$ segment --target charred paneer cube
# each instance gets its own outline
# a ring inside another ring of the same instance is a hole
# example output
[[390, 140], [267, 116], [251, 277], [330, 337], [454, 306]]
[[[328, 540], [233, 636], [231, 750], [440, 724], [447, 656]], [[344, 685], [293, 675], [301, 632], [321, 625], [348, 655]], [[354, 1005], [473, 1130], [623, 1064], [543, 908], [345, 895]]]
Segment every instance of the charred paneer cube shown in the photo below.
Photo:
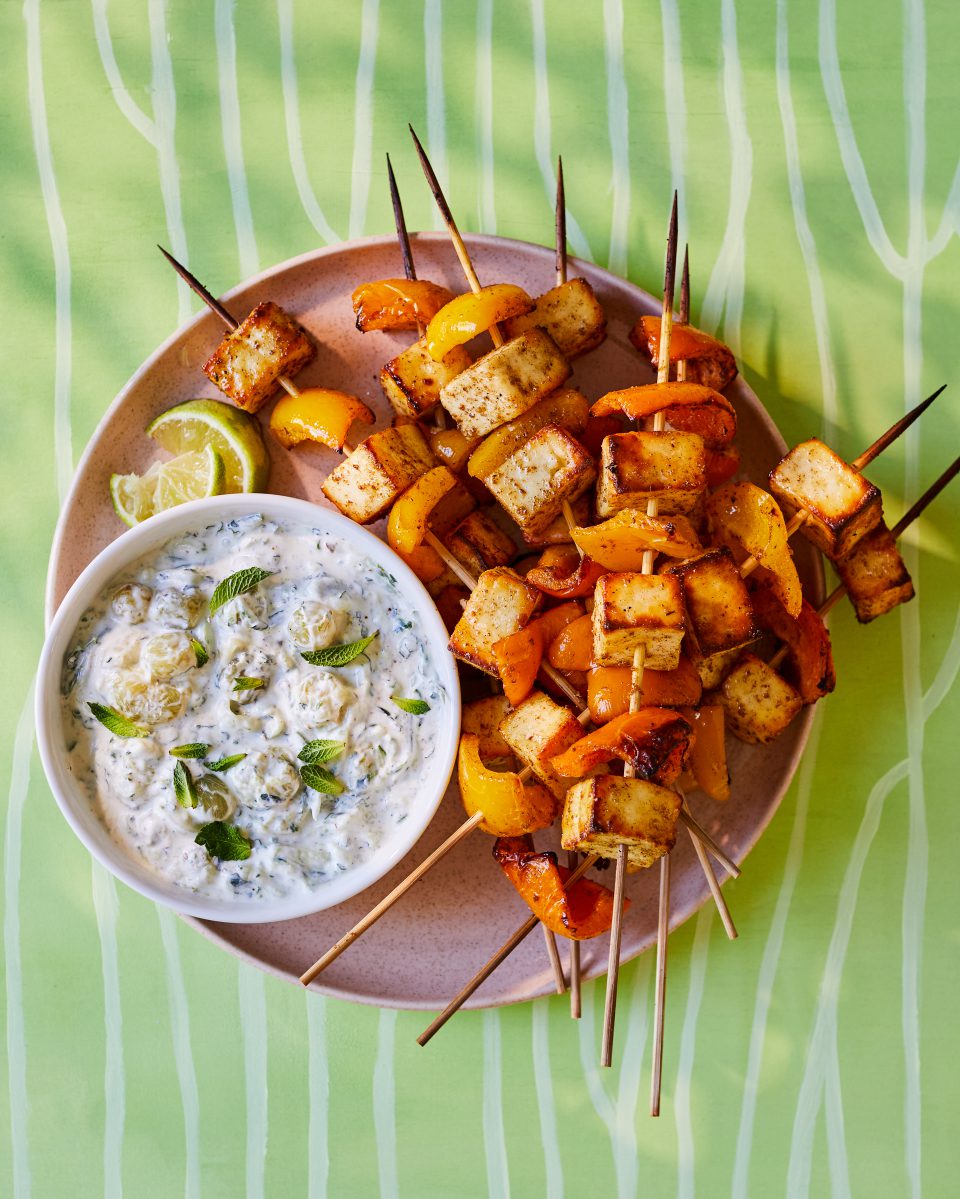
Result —
[[663, 573], [674, 575], [680, 580], [687, 618], [687, 630], [692, 636], [701, 654], [707, 657], [742, 646], [756, 639], [759, 634], [755, 624], [751, 598], [730, 550], [726, 547], [712, 548], [696, 557], [672, 563], [665, 567]]
[[497, 567], [481, 573], [450, 639], [449, 648], [456, 657], [495, 677], [500, 677], [492, 648], [495, 643], [525, 626], [540, 605], [543, 597], [537, 588], [506, 567]]
[[332, 471], [322, 485], [323, 492], [343, 513], [359, 523], [368, 523], [380, 517], [416, 479], [435, 466], [434, 458], [426, 439], [415, 424], [395, 426], [373, 434], [358, 445], [356, 449]]
[[488, 489], [525, 534], [534, 537], [545, 531], [562, 510], [564, 501], [570, 502], [585, 492], [596, 477], [595, 462], [581, 444], [566, 430], [556, 425], [549, 425], [536, 432], [484, 480]]
[[510, 319], [504, 325], [505, 335], [512, 337], [535, 327], [545, 330], [553, 339], [563, 355], [570, 359], [587, 352], [602, 343], [606, 335], [606, 317], [590, 284], [584, 278], [575, 278], [553, 288], [536, 299], [534, 307], [530, 312]]
[[486, 512], [478, 509], [470, 513], [445, 540], [448, 550], [476, 577], [489, 568], [508, 565], [516, 555], [517, 548], [514, 542]]
[[768, 664], [754, 654], [747, 652], [724, 680], [718, 693], [719, 700], [724, 709], [727, 725], [733, 734], [741, 740], [753, 744], [765, 744], [773, 741], [784, 732], [803, 706], [803, 701], [799, 693]]
[[910, 576], [896, 545], [895, 539], [883, 520], [877, 526], [861, 538], [850, 553], [833, 563], [853, 605], [858, 622], [867, 623], [914, 597], [915, 593]]
[[777, 500], [789, 510], [802, 511], [807, 517], [802, 529], [804, 535], [833, 560], [848, 554], [860, 539], [882, 520], [882, 502], [879, 490], [819, 439], [812, 438], [794, 447], [769, 474], [770, 488]]
[[504, 716], [499, 727], [500, 732], [518, 758], [540, 779], [556, 798], [563, 799], [571, 780], [563, 780], [549, 764], [549, 758], [564, 752], [584, 735], [581, 724], [571, 711], [541, 691], [534, 690], [529, 697]]
[[202, 368], [209, 379], [239, 407], [255, 413], [276, 390], [280, 376], [293, 376], [316, 356], [316, 348], [302, 327], [279, 306], [270, 301], [261, 303], [233, 330], [221, 342]]
[[464, 437], [472, 439], [484, 436], [500, 425], [522, 414], [563, 384], [570, 375], [570, 366], [547, 333], [533, 328], [484, 355], [443, 387], [440, 394], [440, 402], [453, 418]]
[[645, 654], [645, 666], [657, 670], [675, 670], [679, 665], [680, 649], [685, 629], [682, 592], [678, 578], [670, 575], [650, 575], [637, 572], [623, 572], [604, 575], [597, 582], [592, 616], [593, 660], [597, 666], [631, 665], [636, 651], [642, 646]]
[[681, 800], [677, 792], [646, 780], [610, 775], [599, 775], [576, 783], [567, 792], [562, 817], [561, 845], [566, 849], [616, 858], [621, 842], [627, 845], [627, 867], [634, 869], [646, 868], [671, 851], [675, 843]]
[[692, 513], [705, 489], [707, 476], [706, 453], [703, 440], [698, 434], [679, 431], [656, 432], [639, 430], [610, 435], [603, 439], [596, 501], [598, 516], [608, 517], [625, 508], [645, 508], [650, 500], [657, 500], [661, 514]]
[[381, 387], [396, 412], [400, 415], [418, 419], [430, 413], [439, 401], [441, 389], [468, 367], [472, 360], [468, 352], [461, 346], [455, 347], [438, 363], [427, 351], [425, 338], [421, 338], [384, 365], [380, 373]]

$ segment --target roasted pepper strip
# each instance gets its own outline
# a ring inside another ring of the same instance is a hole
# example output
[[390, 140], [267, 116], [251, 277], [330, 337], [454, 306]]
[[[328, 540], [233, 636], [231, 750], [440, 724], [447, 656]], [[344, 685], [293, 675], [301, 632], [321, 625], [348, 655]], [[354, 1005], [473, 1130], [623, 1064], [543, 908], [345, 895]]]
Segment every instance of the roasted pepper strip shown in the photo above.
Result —
[[597, 580], [609, 571], [588, 557], [582, 557], [571, 572], [562, 566], [552, 567], [537, 566], [527, 572], [526, 579], [543, 592], [556, 598], [581, 598], [592, 594]]
[[597, 418], [617, 413], [636, 421], [663, 411], [666, 422], [677, 428], [700, 434], [709, 448], [720, 449], [731, 442], [736, 432], [736, 414], [731, 402], [718, 391], [700, 384], [684, 382], [669, 382], [630, 387], [605, 393], [591, 408], [591, 415]]
[[[610, 890], [586, 878], [576, 881], [567, 892], [564, 886], [571, 872], [557, 865], [556, 855], [550, 852], [535, 852], [526, 838], [498, 838], [494, 845], [493, 855], [527, 904], [542, 923], [555, 934], [576, 940], [586, 940], [610, 930], [614, 910], [613, 895]], [[631, 902], [625, 899], [625, 908]]]
[[433, 431], [429, 437], [430, 447], [436, 459], [454, 473], [460, 473], [465, 467], [470, 455], [477, 442], [466, 439], [456, 427]]
[[452, 348], [465, 343], [499, 322], [530, 311], [535, 302], [523, 289], [511, 284], [493, 284], [478, 290], [455, 297], [433, 316], [426, 331], [427, 352], [437, 361], [441, 361]]
[[393, 505], [388, 519], [387, 538], [391, 547], [401, 555], [410, 554], [423, 542], [427, 531], [427, 521], [441, 499], [457, 486], [457, 480], [450, 470], [442, 465], [427, 472], [412, 484]]
[[362, 284], [353, 291], [352, 300], [357, 329], [363, 333], [375, 330], [413, 330], [428, 323], [434, 315], [454, 298], [453, 293], [441, 286], [425, 280], [385, 279]]
[[495, 643], [492, 648], [505, 694], [511, 706], [515, 707], [530, 695], [546, 649], [565, 626], [582, 615], [583, 607], [573, 601], [556, 607], [528, 623], [525, 627]]
[[723, 484], [707, 501], [707, 515], [714, 540], [720, 544], [754, 557], [759, 564], [770, 571], [775, 593], [791, 616], [799, 616], [802, 603], [802, 588], [788, 543], [784, 518], [776, 502], [770, 494], [749, 481]]
[[458, 779], [462, 803], [469, 817], [480, 811], [484, 818], [479, 825], [483, 830], [496, 836], [518, 836], [548, 827], [558, 815], [560, 804], [544, 786], [536, 782], [525, 785], [516, 773], [492, 771], [485, 766], [479, 755], [479, 738], [474, 734], [462, 734], [458, 758]]
[[798, 689], [805, 705], [815, 703], [835, 689], [836, 676], [829, 633], [819, 615], [804, 598], [797, 618], [789, 615], [767, 581], [753, 589], [752, 597], [756, 619], [761, 626], [773, 633], [788, 646], [790, 668], [782, 673]]
[[[695, 667], [688, 657], [681, 655], [678, 668], [672, 671], [644, 670], [639, 702], [642, 707], [653, 706], [658, 707], [691, 706], [699, 703], [702, 695], [702, 683]], [[601, 725], [629, 711], [632, 682], [632, 667], [615, 666], [611, 667], [592, 666], [588, 672], [587, 685], [588, 705], [593, 723]]]
[[706, 480], [708, 489], [714, 489], [726, 482], [740, 471], [741, 462], [739, 451], [736, 446], [731, 445], [721, 450], [706, 450]]
[[[670, 344], [670, 362], [687, 361], [687, 378], [705, 384], [721, 391], [737, 376], [736, 361], [730, 349], [723, 343], [692, 326], [673, 323]], [[629, 334], [630, 340], [652, 364], [654, 368], [658, 367], [661, 323], [660, 316], [643, 316]]]
[[548, 660], [553, 667], [562, 671], [574, 670], [585, 671], [590, 669], [592, 660], [592, 618], [588, 615], [583, 615], [569, 623], [548, 646]]
[[638, 777], [668, 786], [680, 776], [692, 736], [692, 730], [688, 721], [671, 709], [648, 707], [616, 718], [578, 741], [565, 752], [550, 759], [551, 766], [561, 775], [567, 777], [582, 777], [592, 770], [616, 757], [633, 766]]
[[594, 561], [612, 571], [641, 571], [645, 553], [649, 550], [677, 558], [686, 558], [700, 552], [702, 548], [697, 534], [687, 518], [681, 515], [649, 516], [641, 510], [626, 509], [597, 525], [571, 528], [570, 534], [577, 547]]
[[270, 420], [270, 431], [286, 449], [304, 441], [320, 443], [338, 451], [342, 450], [353, 421], [372, 423], [376, 420], [373, 413], [358, 397], [338, 390], [322, 388], [307, 388], [294, 395], [284, 394], [274, 407]]
[[698, 708], [683, 708], [683, 714], [693, 725], [695, 733], [689, 756], [689, 766], [698, 787], [715, 800], [724, 801], [730, 798], [729, 774], [726, 761], [724, 709], [718, 705], [704, 705]]

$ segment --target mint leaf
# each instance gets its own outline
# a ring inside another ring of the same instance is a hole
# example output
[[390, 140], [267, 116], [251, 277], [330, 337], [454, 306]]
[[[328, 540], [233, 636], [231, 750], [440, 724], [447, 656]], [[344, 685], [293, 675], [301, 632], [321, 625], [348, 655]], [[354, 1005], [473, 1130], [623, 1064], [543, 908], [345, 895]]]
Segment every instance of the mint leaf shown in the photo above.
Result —
[[430, 710], [430, 705], [425, 701], [421, 699], [414, 699], [391, 696], [392, 702], [403, 711], [415, 715], [423, 715]]
[[262, 689], [266, 685], [262, 678], [243, 676], [238, 676], [235, 680], [232, 689], [234, 692], [238, 692]]
[[255, 588], [261, 582], [275, 573], [258, 567], [250, 567], [236, 572], [217, 584], [210, 601], [210, 614], [214, 613], [225, 604], [243, 594]]
[[97, 720], [114, 735], [126, 738], [137, 738], [149, 736], [149, 730], [137, 725], [125, 717], [114, 708], [94, 702], [88, 702], [88, 707]]
[[201, 827], [194, 839], [197, 844], [207, 849], [209, 856], [224, 861], [235, 861], [248, 859], [251, 855], [252, 849], [250, 843], [239, 829], [223, 821], [214, 821]]
[[198, 801], [197, 790], [193, 779], [188, 769], [182, 761], [178, 761], [174, 767], [173, 778], [175, 796], [178, 805], [185, 808], [196, 808]]
[[376, 631], [372, 634], [353, 642], [337, 645], [314, 651], [302, 651], [301, 655], [310, 665], [326, 667], [339, 667], [347, 665], [361, 655], [378, 635]]
[[225, 772], [235, 765], [242, 761], [247, 756], [246, 752], [233, 755], [226, 756], [214, 761], [204, 763], [209, 770], [217, 772]]
[[195, 655], [197, 669], [203, 666], [209, 661], [209, 654], [206, 648], [200, 640], [191, 636], [190, 643]]
[[168, 751], [172, 756], [182, 759], [201, 759], [205, 756], [209, 749], [209, 745], [205, 743], [188, 743], [178, 746], [173, 747]]
[[322, 766], [314, 764], [307, 764], [301, 768], [301, 778], [308, 787], [323, 794], [340, 795], [345, 789], [344, 785]]
[[345, 743], [340, 741], [317, 739], [305, 743], [298, 755], [299, 760], [309, 764], [316, 764], [331, 760], [339, 756], [345, 748]]

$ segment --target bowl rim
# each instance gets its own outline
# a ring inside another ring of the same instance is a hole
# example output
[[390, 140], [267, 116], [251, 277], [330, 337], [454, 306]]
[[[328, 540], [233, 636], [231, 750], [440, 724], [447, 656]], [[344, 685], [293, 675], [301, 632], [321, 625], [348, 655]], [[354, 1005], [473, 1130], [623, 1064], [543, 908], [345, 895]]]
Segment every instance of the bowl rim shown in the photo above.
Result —
[[[167, 510], [122, 533], [90, 561], [71, 586], [49, 624], [38, 667], [35, 712], [38, 750], [47, 782], [65, 819], [92, 856], [116, 877], [142, 895], [187, 916], [228, 923], [264, 923], [298, 918], [328, 909], [356, 895], [381, 879], [411, 850], [431, 822], [445, 794], [454, 769], [459, 741], [461, 698], [456, 662], [447, 649], [449, 634], [423, 584], [383, 540], [332, 509], [299, 498], [268, 493], [245, 493], [202, 498]], [[426, 781], [428, 785], [419, 790], [410, 816], [398, 827], [402, 835], [388, 841], [365, 863], [310, 892], [280, 899], [244, 902], [209, 898], [175, 887], [147, 867], [142, 867], [112, 838], [81, 787], [67, 769], [62, 734], [60, 695], [62, 664], [80, 618], [109, 580], [137, 560], [176, 536], [202, 524], [262, 512], [270, 518], [303, 524], [348, 541], [396, 578], [400, 592], [418, 614], [441, 681], [449, 695], [437, 741], [438, 749]]]

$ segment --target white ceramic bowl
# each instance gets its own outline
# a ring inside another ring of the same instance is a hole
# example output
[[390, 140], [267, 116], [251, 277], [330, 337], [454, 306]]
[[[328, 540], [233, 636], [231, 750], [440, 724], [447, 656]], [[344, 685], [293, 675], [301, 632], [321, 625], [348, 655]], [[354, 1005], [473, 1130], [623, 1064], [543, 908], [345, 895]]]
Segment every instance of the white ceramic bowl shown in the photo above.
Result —
[[[118, 878], [144, 895], [184, 914], [229, 923], [261, 923], [305, 916], [342, 903], [379, 880], [413, 847], [429, 824], [445, 792], [456, 759], [460, 722], [460, 690], [455, 663], [447, 648], [448, 634], [424, 586], [383, 541], [338, 513], [300, 499], [275, 495], [227, 495], [193, 502], [158, 515], [119, 536], [92, 560], [70, 589], [52, 621], [40, 661], [36, 703], [37, 732], [40, 755], [51, 790], [71, 827], [93, 856]], [[307, 893], [281, 899], [242, 901], [203, 897], [166, 882], [146, 866], [136, 861], [112, 838], [91, 804], [88, 793], [69, 772], [63, 733], [60, 698], [62, 668], [81, 617], [112, 578], [171, 539], [211, 523], [256, 513], [344, 538], [396, 578], [402, 596], [418, 613], [434, 664], [451, 700], [443, 713], [439, 743], [409, 816], [368, 861]]]

